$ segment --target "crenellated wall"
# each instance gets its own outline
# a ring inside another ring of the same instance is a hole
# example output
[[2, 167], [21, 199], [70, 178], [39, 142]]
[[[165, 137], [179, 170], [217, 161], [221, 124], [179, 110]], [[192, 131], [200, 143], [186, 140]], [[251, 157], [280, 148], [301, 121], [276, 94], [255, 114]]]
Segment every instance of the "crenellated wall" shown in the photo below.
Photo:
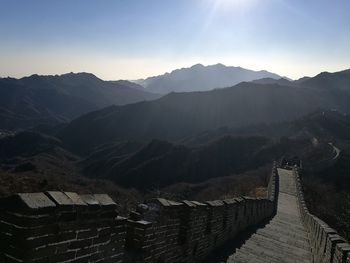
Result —
[[274, 212], [274, 205], [273, 201], [266, 199], [238, 198], [220, 201], [210, 201], [202, 203], [190, 201], [174, 202], [159, 198], [151, 201], [148, 205], [149, 209], [142, 215], [142, 219], [136, 221], [129, 220], [127, 236], [130, 238], [127, 244], [127, 248], [134, 250], [136, 257], [133, 261], [148, 262], [196, 262], [203, 259], [216, 248], [222, 245], [228, 240], [233, 238], [240, 232], [244, 230], [249, 226], [258, 224], [272, 216]]
[[118, 216], [116, 203], [107, 195], [80, 195], [69, 192], [55, 192], [18, 194], [0, 200], [0, 262], [150, 262], [197, 262], [203, 259], [228, 240], [234, 238], [248, 227], [258, 224], [272, 217], [275, 212], [278, 192], [276, 167], [274, 166], [268, 189], [267, 198], [255, 198], [243, 197], [224, 200], [209, 201], [205, 202], [187, 201], [176, 202], [160, 198], [154, 199], [140, 205], [137, 211], [131, 213], [129, 219]]
[[350, 245], [342, 237], [338, 235], [336, 231], [330, 227], [324, 222], [309, 212], [305, 202], [302, 187], [300, 176], [301, 172], [300, 168], [295, 168], [293, 173], [295, 177], [298, 194], [299, 207], [302, 217], [303, 222], [306, 228], [309, 233], [309, 237], [310, 241], [313, 251], [312, 250], [313, 257], [315, 263], [321, 263], [325, 262], [330, 263], [350, 263]]
[[0, 201], [0, 262], [121, 262], [123, 256], [126, 231], [126, 219], [118, 216], [115, 209], [116, 205], [108, 195], [77, 195], [76, 193], [48, 192], [46, 194], [42, 193], [18, 194]]
[[259, 224], [267, 219], [272, 217], [276, 210], [278, 190], [278, 183], [276, 165], [274, 164], [273, 171], [269, 182], [267, 198], [261, 199], [244, 197], [225, 200], [210, 201], [204, 202], [189, 201], [175, 202], [159, 198], [150, 201], [140, 209], [133, 219], [128, 219], [127, 244], [126, 246], [128, 251], [132, 251], [134, 257], [129, 261], [136, 262], [197, 262], [202, 260], [218, 247], [222, 245], [227, 241], [236, 237], [238, 233], [244, 231], [247, 227]]

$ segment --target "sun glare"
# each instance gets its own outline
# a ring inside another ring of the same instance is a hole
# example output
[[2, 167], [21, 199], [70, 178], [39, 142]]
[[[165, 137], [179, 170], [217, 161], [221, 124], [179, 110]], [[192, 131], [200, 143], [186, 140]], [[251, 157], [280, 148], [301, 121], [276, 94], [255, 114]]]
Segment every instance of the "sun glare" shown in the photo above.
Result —
[[245, 8], [243, 9], [250, 7], [254, 4], [255, 0], [212, 0], [214, 3], [216, 9], [219, 9], [225, 11], [229, 11], [233, 9], [238, 9]]

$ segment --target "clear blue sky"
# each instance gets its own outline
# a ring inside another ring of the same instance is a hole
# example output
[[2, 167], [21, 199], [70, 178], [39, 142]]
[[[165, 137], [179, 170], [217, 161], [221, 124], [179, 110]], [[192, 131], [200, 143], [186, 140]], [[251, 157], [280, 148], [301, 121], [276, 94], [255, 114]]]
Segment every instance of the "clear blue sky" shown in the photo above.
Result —
[[240, 66], [252, 69], [265, 69], [289, 77], [296, 78], [306, 75], [314, 75], [322, 71], [336, 71], [350, 67], [350, 0], [94, 0], [21, 0], [0, 0], [0, 76], [13, 76], [18, 77], [35, 73], [42, 74], [50, 74], [86, 71], [94, 73], [104, 79], [134, 79], [162, 73], [180, 67], [189, 66], [196, 63], [209, 64], [221, 63], [234, 66]]

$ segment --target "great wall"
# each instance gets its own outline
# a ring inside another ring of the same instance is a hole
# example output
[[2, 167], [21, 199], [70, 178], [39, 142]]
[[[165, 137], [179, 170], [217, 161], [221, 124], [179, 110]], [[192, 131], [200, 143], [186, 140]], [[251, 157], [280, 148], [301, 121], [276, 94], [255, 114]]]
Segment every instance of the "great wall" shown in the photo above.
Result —
[[323, 221], [309, 213], [303, 195], [300, 175], [302, 170], [296, 166], [279, 168], [274, 165], [268, 186], [266, 199], [244, 197], [206, 202], [186, 201], [178, 202], [157, 198], [143, 204], [127, 218], [118, 216], [117, 205], [108, 195], [101, 194], [91, 195], [80, 195], [69, 192], [53, 192], [18, 194], [0, 200], [0, 262], [125, 262], [153, 262], [157, 263], [178, 262], [201, 262], [213, 252], [229, 241], [237, 238], [248, 228], [264, 223], [241, 247], [228, 257], [227, 262], [283, 262], [350, 263], [350, 245]]

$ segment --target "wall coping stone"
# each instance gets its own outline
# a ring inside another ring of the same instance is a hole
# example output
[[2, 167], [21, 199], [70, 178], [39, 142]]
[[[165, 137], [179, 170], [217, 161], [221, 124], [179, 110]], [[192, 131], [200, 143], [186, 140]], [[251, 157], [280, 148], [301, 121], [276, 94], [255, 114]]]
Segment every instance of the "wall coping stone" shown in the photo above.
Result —
[[117, 221], [127, 221], [127, 217], [123, 217], [118, 215], [116, 218]]
[[105, 194], [95, 194], [93, 195], [95, 199], [96, 200], [98, 201], [100, 205], [113, 207], [117, 206], [117, 205], [109, 195]]
[[201, 202], [195, 201], [191, 201], [192, 203], [198, 206], [206, 207], [208, 205], [206, 204]]
[[[124, 256], [127, 230], [127, 219], [117, 215], [116, 210], [103, 209], [89, 212], [85, 209], [78, 209], [89, 205], [103, 207], [115, 207], [116, 203], [107, 195], [103, 194], [93, 195], [84, 195], [82, 199], [77, 193], [54, 191], [49, 191], [44, 193], [20, 193], [4, 198], [0, 198], [1, 217], [0, 232], [0, 262], [98, 262], [120, 262]], [[137, 231], [148, 230], [148, 225], [141, 221], [136, 224]], [[61, 209], [69, 207], [73, 209]]]
[[96, 206], [94, 207], [100, 206], [100, 204], [95, 198], [92, 194], [83, 194], [85, 195], [80, 195], [81, 199], [87, 204], [90, 206]]
[[244, 198], [240, 197], [239, 197], [232, 198], [238, 202], [244, 202], [245, 201]]
[[185, 200], [184, 200], [182, 201], [186, 206], [191, 207], [195, 207], [198, 206], [191, 201]]
[[87, 205], [77, 193], [73, 192], [64, 192], [66, 196], [67, 195], [70, 198], [75, 206], [87, 206]]
[[139, 220], [137, 221], [136, 222], [136, 223], [147, 226], [149, 225], [153, 225], [151, 224], [153, 223], [145, 220]]
[[74, 203], [67, 195], [62, 192], [56, 191], [47, 191], [46, 194], [56, 205], [63, 206], [73, 206], [74, 204]]
[[27, 205], [27, 207], [31, 209], [35, 209], [52, 208], [56, 206], [44, 193], [20, 193], [18, 195], [23, 203]]
[[1, 202], [1, 209], [11, 211], [19, 211], [35, 213], [41, 211], [50, 211], [56, 208], [55, 203], [48, 198], [44, 193], [20, 193], [1, 199], [0, 204]]
[[336, 246], [343, 251], [346, 251], [348, 254], [350, 251], [350, 245], [347, 243], [337, 243]]
[[216, 200], [212, 201], [206, 201], [206, 202], [209, 206], [214, 207], [224, 206], [224, 202], [220, 200]]
[[207, 204], [196, 201], [192, 201], [184, 200], [181, 202], [184, 203], [186, 206], [191, 207], [206, 207], [207, 205]]
[[237, 204], [237, 200], [233, 198], [231, 199], [227, 199], [223, 200], [224, 204], [228, 205]]
[[169, 200], [162, 198], [155, 198], [150, 200], [150, 203], [157, 203], [165, 207], [177, 206], [181, 206], [185, 204], [178, 202]]

